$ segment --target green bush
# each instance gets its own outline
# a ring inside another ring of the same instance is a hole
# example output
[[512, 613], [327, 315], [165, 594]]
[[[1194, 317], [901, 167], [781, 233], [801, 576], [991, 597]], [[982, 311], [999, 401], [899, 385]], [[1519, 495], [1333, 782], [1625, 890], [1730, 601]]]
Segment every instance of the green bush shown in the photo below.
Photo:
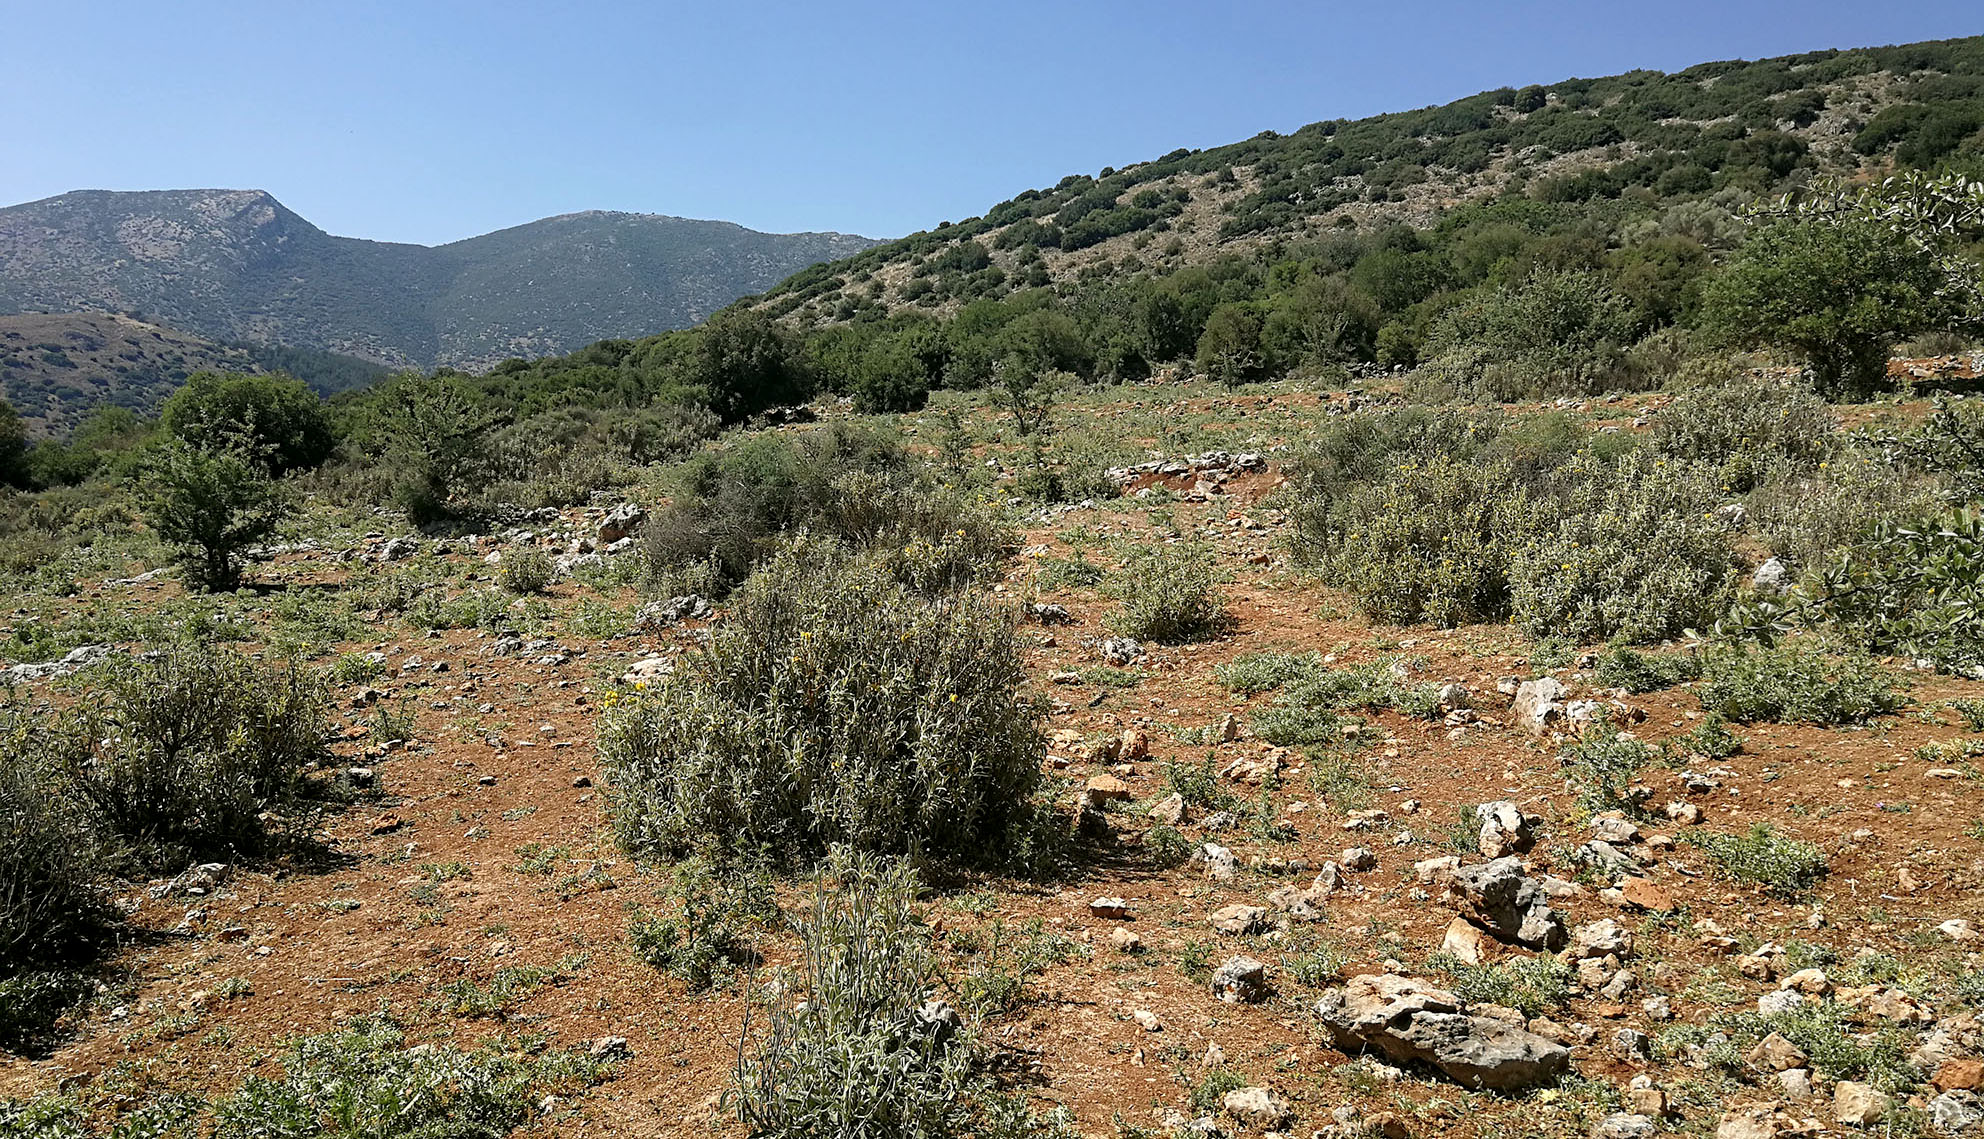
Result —
[[239, 583], [247, 549], [269, 536], [290, 507], [287, 498], [251, 453], [226, 448], [207, 449], [175, 441], [160, 448], [149, 461], [138, 489], [146, 520], [162, 541], [179, 548], [188, 586], [212, 591], [231, 590]]
[[1448, 989], [1465, 1002], [1492, 1004], [1514, 1009], [1531, 1018], [1541, 1016], [1562, 1006], [1568, 999], [1573, 972], [1571, 965], [1555, 956], [1516, 957], [1490, 964], [1470, 965], [1449, 954], [1437, 953], [1429, 960], [1428, 967], [1448, 975]]
[[525, 547], [508, 552], [499, 566], [496, 575], [498, 584], [509, 592], [520, 596], [542, 594], [556, 578], [556, 568], [549, 554], [534, 547]]
[[1037, 706], [1021, 694], [1025, 679], [1010, 619], [973, 592], [929, 598], [904, 588], [888, 570], [830, 540], [802, 537], [772, 556], [734, 597], [726, 622], [668, 681], [616, 709], [601, 732], [601, 751], [615, 782], [617, 826], [623, 843], [636, 852], [669, 854], [712, 843], [729, 848], [766, 846], [793, 861], [820, 854], [832, 844], [942, 858], [981, 858], [1004, 847], [1009, 830], [1029, 809], [1044, 749]]
[[1110, 583], [1110, 591], [1122, 600], [1122, 609], [1112, 618], [1112, 626], [1124, 635], [1166, 643], [1177, 643], [1202, 636], [1216, 629], [1223, 616], [1223, 599], [1215, 583], [1212, 549], [1202, 544], [1134, 546], [1125, 555]]
[[1807, 642], [1791, 642], [1769, 647], [1730, 647], [1705, 655], [1704, 678], [1696, 693], [1704, 710], [1739, 723], [1769, 721], [1826, 724], [1856, 723], [1899, 709], [1906, 700], [1890, 676], [1865, 655], [1834, 655]]
[[320, 679], [295, 666], [265, 668], [221, 649], [183, 646], [167, 649], [152, 659], [116, 659], [102, 666], [102, 691], [44, 730], [65, 790], [78, 796], [90, 828], [131, 867], [147, 871], [177, 870], [197, 859], [225, 860], [267, 850], [271, 832], [300, 803], [306, 766], [322, 758], [328, 736], [326, 692]]
[[1723, 491], [1742, 493], [1774, 476], [1785, 477], [1811, 471], [1837, 451], [1837, 415], [1826, 402], [1804, 386], [1763, 378], [1746, 377], [1683, 392], [1657, 414], [1648, 444], [1654, 452], [1673, 461], [1704, 466]]
[[1723, 874], [1732, 879], [1762, 886], [1781, 896], [1795, 897], [1808, 892], [1829, 872], [1829, 862], [1823, 851], [1814, 844], [1783, 836], [1767, 823], [1758, 823], [1746, 834], [1697, 833], [1685, 836], [1685, 841], [1706, 853]]
[[974, 1026], [931, 997], [939, 979], [938, 966], [913, 905], [920, 885], [906, 863], [837, 850], [831, 858], [808, 915], [797, 924], [803, 957], [797, 974], [783, 979], [762, 1020], [748, 1016], [734, 1090], [739, 1116], [751, 1135], [774, 1139], [862, 1135], [907, 1139], [945, 1139], [963, 1134], [988, 1139], [1067, 1134], [1063, 1120], [1034, 1118], [1018, 1096], [1007, 1096], [985, 1072]]
[[106, 867], [97, 841], [80, 806], [59, 788], [63, 770], [46, 724], [17, 706], [0, 710], [0, 978], [37, 966], [71, 962], [87, 957], [111, 919], [105, 892]]
[[1618, 647], [1609, 650], [1600, 657], [1593, 676], [1597, 683], [1639, 694], [1666, 689], [1700, 678], [1703, 668], [1700, 655], [1693, 651], [1653, 654], [1640, 653], [1629, 648]]
[[1616, 464], [1581, 457], [1559, 474], [1549, 512], [1556, 521], [1516, 547], [1509, 570], [1514, 620], [1532, 637], [1561, 637], [1583, 643], [1612, 638], [1637, 643], [1661, 640], [1689, 629], [1708, 629], [1727, 607], [1739, 566], [1729, 525], [1714, 513], [1718, 497], [1706, 484], [1660, 459], [1635, 454]]
[[1636, 813], [1641, 805], [1631, 789], [1641, 769], [1658, 756], [1653, 747], [1623, 734], [1609, 720], [1601, 719], [1577, 739], [1566, 745], [1559, 756], [1568, 780], [1577, 791], [1580, 806], [1593, 815], [1610, 809]]

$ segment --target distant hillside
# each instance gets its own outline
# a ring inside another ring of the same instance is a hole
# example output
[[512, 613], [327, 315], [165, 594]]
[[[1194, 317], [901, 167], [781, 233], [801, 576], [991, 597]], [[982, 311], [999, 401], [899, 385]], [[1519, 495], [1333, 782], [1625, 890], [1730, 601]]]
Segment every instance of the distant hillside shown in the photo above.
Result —
[[282, 345], [341, 353], [393, 366], [484, 368], [506, 358], [567, 351], [604, 338], [644, 335], [692, 325], [738, 297], [764, 288], [808, 264], [850, 254], [874, 244], [870, 239], [831, 233], [768, 235], [727, 223], [640, 214], [590, 212], [555, 217], [436, 248], [330, 236], [261, 191], [182, 190], [139, 192], [81, 191], [0, 210], [0, 313], [56, 313], [92, 310], [134, 313], [209, 340]]
[[385, 374], [382, 366], [314, 350], [219, 343], [127, 317], [104, 313], [0, 315], [0, 395], [22, 415], [36, 436], [63, 435], [92, 407], [108, 404], [150, 414], [190, 375], [201, 370], [282, 371], [304, 380], [326, 395], [357, 386]]
[[1670, 75], [1653, 71], [1490, 91], [1441, 106], [1362, 119], [1317, 121], [1287, 136], [1268, 130], [1244, 142], [1207, 150], [1180, 150], [1128, 168], [1067, 177], [1052, 188], [1024, 192], [985, 213], [802, 271], [752, 303], [803, 328], [921, 310], [944, 314], [969, 301], [1046, 286], [1089, 286], [1113, 278], [1168, 274], [1234, 254], [1273, 257], [1273, 249], [1374, 235], [1398, 223], [1426, 230], [1462, 203], [1517, 196], [1548, 206], [1626, 216], [1666, 204], [1706, 199], [1723, 207], [1827, 173], [1878, 172], [1896, 165], [1927, 166], [1984, 152], [1984, 36], [1906, 46], [1817, 52], [1754, 62], [1707, 62]]

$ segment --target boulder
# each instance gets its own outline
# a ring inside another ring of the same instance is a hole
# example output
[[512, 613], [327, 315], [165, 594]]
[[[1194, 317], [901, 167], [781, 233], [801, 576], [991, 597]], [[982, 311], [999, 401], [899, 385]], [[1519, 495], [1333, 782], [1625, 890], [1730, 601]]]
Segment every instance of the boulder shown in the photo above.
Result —
[[1497, 943], [1464, 918], [1456, 916], [1446, 929], [1440, 950], [1469, 965], [1483, 965], [1497, 955], [1501, 949]]
[[1758, 593], [1781, 594], [1790, 588], [1790, 570], [1779, 558], [1771, 557], [1759, 566], [1752, 576], [1752, 586]]
[[1570, 1052], [1566, 1048], [1504, 1020], [1470, 1014], [1458, 997], [1419, 979], [1387, 974], [1361, 976], [1325, 994], [1314, 1009], [1337, 1049], [1352, 1053], [1374, 1048], [1398, 1063], [1419, 1062], [1432, 1066], [1460, 1085], [1473, 1089], [1514, 1090], [1546, 1082], [1569, 1070]]
[[1634, 943], [1632, 931], [1613, 919], [1608, 918], [1578, 926], [1572, 933], [1569, 954], [1574, 959], [1599, 958], [1613, 956], [1623, 961], [1632, 957]]
[[1505, 858], [1452, 870], [1447, 887], [1450, 895], [1461, 903], [1464, 915], [1500, 940], [1529, 948], [1556, 951], [1564, 946], [1569, 937], [1564, 921], [1547, 903], [1548, 894], [1542, 882], [1522, 875], [1520, 862], [1513, 858]]
[[1751, 1064], [1759, 1068], [1775, 1072], [1807, 1068], [1810, 1058], [1781, 1034], [1773, 1031], [1747, 1053], [1745, 1059]]
[[1962, 1135], [1975, 1131], [1984, 1120], [1984, 1098], [1972, 1092], [1957, 1090], [1938, 1095], [1929, 1102], [1929, 1112], [1934, 1131], [1944, 1135]]
[[1595, 1126], [1592, 1132], [1593, 1139], [1652, 1139], [1658, 1132], [1652, 1119], [1643, 1114], [1620, 1112], [1606, 1117]]
[[635, 503], [623, 502], [607, 513], [597, 527], [595, 539], [598, 544], [605, 545], [625, 539], [633, 535], [646, 518], [646, 511]]
[[1216, 881], [1230, 881], [1237, 875], [1238, 867], [1237, 857], [1231, 849], [1215, 843], [1206, 843], [1203, 848], [1203, 854], [1206, 865], [1206, 877]]

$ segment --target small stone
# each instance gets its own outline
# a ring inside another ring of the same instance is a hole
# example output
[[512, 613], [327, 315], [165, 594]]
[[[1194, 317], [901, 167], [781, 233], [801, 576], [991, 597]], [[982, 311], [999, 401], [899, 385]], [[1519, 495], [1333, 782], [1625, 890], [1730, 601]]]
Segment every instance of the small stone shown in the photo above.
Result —
[[1972, 1059], [1950, 1059], [1937, 1065], [1931, 1079], [1934, 1086], [1940, 1091], [1977, 1091], [1984, 1088], [1984, 1061]]
[[1792, 974], [1780, 982], [1780, 988], [1794, 990], [1812, 996], [1823, 996], [1832, 989], [1826, 974], [1822, 970], [1815, 968], [1808, 968]]
[[1806, 1068], [1809, 1064], [1809, 1057], [1779, 1033], [1773, 1031], [1749, 1051], [1745, 1058], [1753, 1066], [1775, 1072]]
[[1128, 800], [1131, 796], [1130, 787], [1122, 780], [1112, 775], [1097, 775], [1088, 780], [1085, 790], [1093, 801]]
[[1206, 864], [1206, 877], [1216, 881], [1231, 881], [1238, 873], [1238, 859], [1230, 849], [1215, 843], [1206, 843], [1203, 848], [1203, 852]]
[[1937, 928], [1938, 932], [1949, 940], [1961, 942], [1973, 939], [1976, 935], [1969, 921], [1962, 919], [1950, 919], [1940, 924]]
[[1777, 1073], [1777, 1082], [1787, 1101], [1798, 1103], [1810, 1102], [1813, 1094], [1810, 1070], [1802, 1067], [1787, 1069]]
[[1794, 990], [1779, 990], [1762, 995], [1757, 999], [1756, 1007], [1759, 1014], [1767, 1016], [1794, 1010], [1806, 1002], [1803, 995]]
[[1156, 822], [1167, 825], [1176, 826], [1183, 822], [1186, 814], [1186, 805], [1181, 795], [1176, 792], [1153, 804], [1149, 811], [1149, 817]]
[[1363, 872], [1375, 869], [1379, 863], [1375, 854], [1365, 847], [1352, 847], [1344, 850], [1339, 857], [1338, 862], [1346, 870], [1354, 872]]
[[1619, 886], [1620, 894], [1628, 904], [1639, 909], [1660, 913], [1670, 912], [1675, 904], [1670, 893], [1666, 889], [1643, 877], [1626, 877]]
[[1095, 917], [1118, 920], [1126, 918], [1130, 911], [1129, 903], [1125, 899], [1115, 896], [1105, 896], [1092, 899], [1088, 904], [1090, 914]]
[[1129, 954], [1138, 952], [1142, 946], [1141, 939], [1137, 933], [1125, 927], [1117, 926], [1110, 932], [1110, 941], [1112, 945], [1118, 952]]
[[1601, 1120], [1592, 1131], [1594, 1139], [1653, 1139], [1657, 1132], [1654, 1121], [1645, 1114], [1633, 1113], [1616, 1113]]
[[1162, 1031], [1163, 1026], [1161, 1021], [1154, 1012], [1144, 1009], [1138, 1009], [1133, 1014], [1133, 1020], [1147, 1032], [1154, 1033]]

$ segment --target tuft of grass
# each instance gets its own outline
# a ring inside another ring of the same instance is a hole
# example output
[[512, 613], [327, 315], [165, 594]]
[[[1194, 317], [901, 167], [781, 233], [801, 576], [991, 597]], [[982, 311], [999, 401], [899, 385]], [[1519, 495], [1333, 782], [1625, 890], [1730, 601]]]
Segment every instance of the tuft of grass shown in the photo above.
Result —
[[1610, 650], [1600, 658], [1593, 677], [1600, 684], [1624, 689], [1636, 694], [1666, 689], [1701, 677], [1703, 668], [1700, 656], [1693, 652], [1649, 654], [1622, 647]]
[[1117, 631], [1135, 638], [1173, 644], [1200, 638], [1215, 631], [1224, 617], [1224, 601], [1214, 581], [1212, 548], [1201, 543], [1131, 547], [1110, 582], [1110, 591], [1122, 601], [1122, 607], [1110, 622]]

